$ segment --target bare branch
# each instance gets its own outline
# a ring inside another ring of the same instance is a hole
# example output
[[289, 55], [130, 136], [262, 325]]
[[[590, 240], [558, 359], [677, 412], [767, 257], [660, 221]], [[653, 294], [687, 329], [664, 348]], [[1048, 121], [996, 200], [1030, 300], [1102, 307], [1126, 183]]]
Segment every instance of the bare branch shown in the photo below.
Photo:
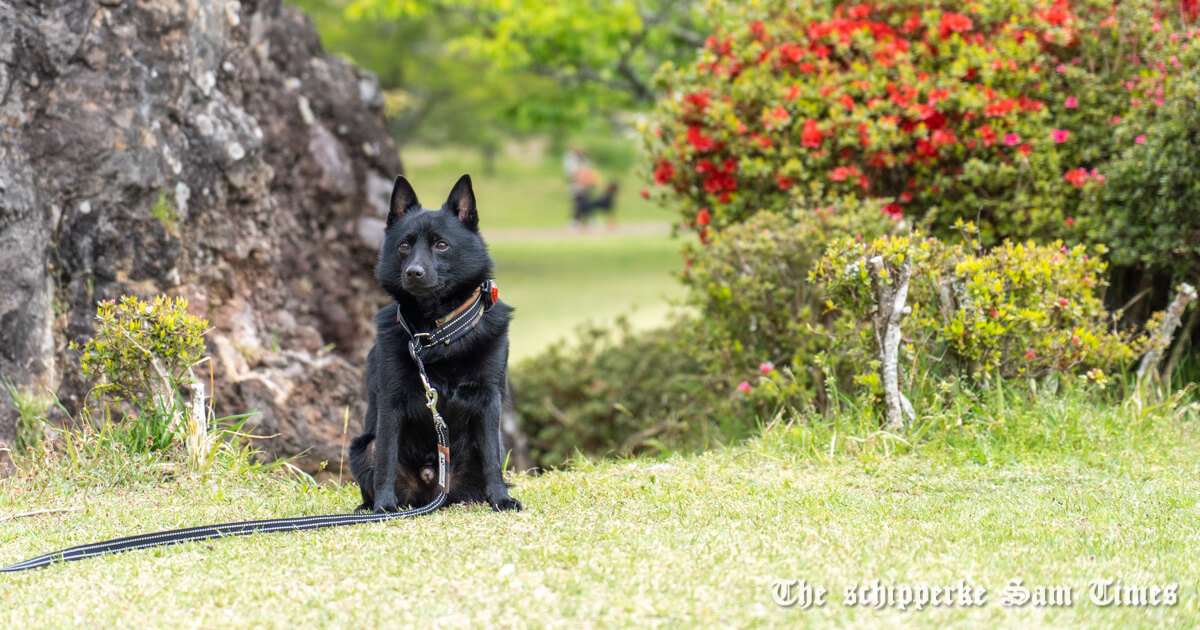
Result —
[[84, 508], [80, 506], [74, 506], [70, 507], [43, 509], [9, 515], [0, 517], [0, 522], [51, 513], [79, 511]]
[[1137, 377], [1139, 382], [1148, 375], [1155, 378], [1158, 376], [1157, 367], [1163, 353], [1170, 344], [1175, 331], [1179, 327], [1183, 315], [1187, 307], [1197, 296], [1197, 290], [1189, 284], [1184, 283], [1179, 286], [1179, 291], [1174, 299], [1167, 309], [1162, 322], [1151, 341], [1150, 348], [1142, 360], [1137, 371]]

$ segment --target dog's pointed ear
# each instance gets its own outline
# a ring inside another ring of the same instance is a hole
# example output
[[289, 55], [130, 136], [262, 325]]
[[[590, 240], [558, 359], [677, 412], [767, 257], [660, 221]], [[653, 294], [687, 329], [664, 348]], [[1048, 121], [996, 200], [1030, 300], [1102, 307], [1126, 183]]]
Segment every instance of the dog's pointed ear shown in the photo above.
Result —
[[446, 208], [455, 213], [461, 222], [469, 229], [473, 231], [478, 231], [478, 216], [475, 198], [469, 174], [464, 174], [457, 182], [450, 193], [446, 203]]
[[391, 227], [395, 221], [403, 217], [409, 211], [421, 207], [414, 190], [404, 176], [400, 175], [396, 178], [391, 196], [388, 216], [386, 222], [387, 227]]

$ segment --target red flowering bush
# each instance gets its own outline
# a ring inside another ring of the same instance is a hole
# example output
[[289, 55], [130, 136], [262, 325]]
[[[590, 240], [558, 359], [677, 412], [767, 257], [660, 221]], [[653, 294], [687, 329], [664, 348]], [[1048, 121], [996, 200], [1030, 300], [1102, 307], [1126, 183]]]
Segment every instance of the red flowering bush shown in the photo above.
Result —
[[985, 244], [1006, 238], [1079, 239], [1085, 235], [1081, 212], [1093, 210], [1096, 193], [1106, 185], [1108, 161], [1144, 139], [1164, 98], [1169, 100], [1200, 41], [1192, 26], [1200, 3], [1133, 0], [1117, 3], [1088, 0], [979, 0], [971, 3], [886, 0], [858, 4], [800, 0], [766, 0], [751, 4], [729, 2], [712, 5], [716, 30], [692, 65], [664, 68], [659, 77], [669, 96], [661, 100], [645, 133], [657, 190], [680, 207], [683, 224], [705, 231], [745, 220], [757, 211], [819, 206], [832, 195], [853, 195], [878, 199], [890, 218], [910, 217], [937, 233], [949, 233], [959, 217], [978, 221]]

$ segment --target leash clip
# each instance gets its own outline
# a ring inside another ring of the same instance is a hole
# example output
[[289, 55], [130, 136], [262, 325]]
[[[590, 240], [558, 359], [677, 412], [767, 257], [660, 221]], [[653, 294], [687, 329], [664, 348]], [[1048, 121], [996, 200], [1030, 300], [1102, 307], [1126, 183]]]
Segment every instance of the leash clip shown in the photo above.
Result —
[[446, 425], [443, 418], [437, 410], [438, 395], [436, 390], [428, 387], [426, 394], [426, 405], [430, 412], [435, 425], [440, 428], [445, 429]]

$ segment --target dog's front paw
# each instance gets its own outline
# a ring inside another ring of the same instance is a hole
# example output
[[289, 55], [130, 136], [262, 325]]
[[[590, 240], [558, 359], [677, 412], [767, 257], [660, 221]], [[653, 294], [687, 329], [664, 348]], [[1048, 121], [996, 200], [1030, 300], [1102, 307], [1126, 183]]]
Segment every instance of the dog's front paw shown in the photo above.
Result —
[[358, 513], [371, 512], [372, 510], [372, 506], [364, 502], [358, 506], [354, 509], [354, 513]]
[[510, 497], [505, 497], [497, 501], [488, 501], [494, 511], [521, 511], [523, 508], [522, 504], [517, 500]]
[[398, 499], [394, 491], [386, 488], [381, 491], [375, 492], [373, 509], [374, 513], [393, 512], [398, 512]]

